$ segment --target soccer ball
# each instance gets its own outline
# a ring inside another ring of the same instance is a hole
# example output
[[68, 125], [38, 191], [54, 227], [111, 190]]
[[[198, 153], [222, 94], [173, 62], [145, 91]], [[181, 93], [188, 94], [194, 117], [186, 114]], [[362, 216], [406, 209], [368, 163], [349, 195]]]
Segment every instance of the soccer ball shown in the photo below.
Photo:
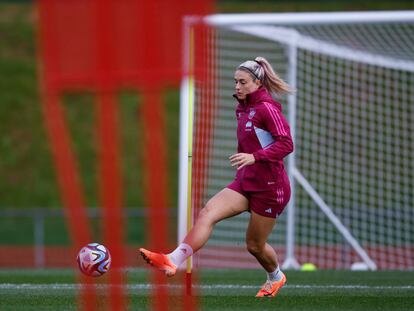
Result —
[[77, 261], [79, 268], [81, 272], [88, 276], [96, 277], [100, 276], [104, 274], [109, 270], [111, 262], [111, 257], [108, 249], [103, 245], [96, 243], [90, 243], [82, 248], [79, 252], [77, 256]]

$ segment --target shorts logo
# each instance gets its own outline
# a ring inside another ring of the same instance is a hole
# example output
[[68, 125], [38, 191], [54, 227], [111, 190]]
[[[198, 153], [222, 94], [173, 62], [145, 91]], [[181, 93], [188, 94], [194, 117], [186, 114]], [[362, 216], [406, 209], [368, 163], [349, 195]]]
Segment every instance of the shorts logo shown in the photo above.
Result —
[[270, 208], [269, 208], [264, 211], [267, 213], [272, 213], [272, 209]]

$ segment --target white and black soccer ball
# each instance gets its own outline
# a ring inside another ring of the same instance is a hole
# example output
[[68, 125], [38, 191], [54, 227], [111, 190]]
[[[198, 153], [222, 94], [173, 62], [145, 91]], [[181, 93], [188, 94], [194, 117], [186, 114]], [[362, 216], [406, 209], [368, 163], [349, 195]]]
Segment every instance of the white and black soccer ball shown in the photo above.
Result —
[[82, 248], [79, 252], [77, 256], [77, 261], [79, 268], [81, 272], [88, 276], [96, 277], [100, 276], [104, 274], [109, 270], [111, 263], [111, 258], [109, 250], [105, 246], [98, 243], [90, 243]]

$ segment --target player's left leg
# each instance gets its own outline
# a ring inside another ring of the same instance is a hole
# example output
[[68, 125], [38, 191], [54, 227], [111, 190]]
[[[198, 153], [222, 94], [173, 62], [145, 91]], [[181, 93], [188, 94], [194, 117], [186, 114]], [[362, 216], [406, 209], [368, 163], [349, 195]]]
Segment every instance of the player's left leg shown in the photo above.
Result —
[[251, 211], [251, 215], [249, 223], [246, 234], [246, 243], [247, 249], [258, 261], [267, 272], [274, 271], [278, 264], [277, 260], [276, 253], [272, 247], [268, 244], [266, 242], [276, 223], [276, 219], [260, 215], [253, 211]]
[[268, 276], [268, 279], [256, 296], [259, 297], [267, 296], [274, 297], [286, 281], [286, 276], [280, 271], [275, 250], [266, 242], [276, 223], [276, 219], [260, 215], [253, 211], [252, 211], [246, 235], [246, 243], [248, 251], [254, 256], [266, 271]]

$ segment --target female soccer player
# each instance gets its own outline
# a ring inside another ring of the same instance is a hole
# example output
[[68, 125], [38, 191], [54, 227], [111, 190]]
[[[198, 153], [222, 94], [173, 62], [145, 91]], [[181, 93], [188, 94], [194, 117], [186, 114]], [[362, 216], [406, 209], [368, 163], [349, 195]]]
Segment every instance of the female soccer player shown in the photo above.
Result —
[[262, 297], [267, 296], [274, 297], [286, 282], [286, 277], [280, 269], [275, 251], [267, 242], [269, 236], [275, 225], [277, 217], [282, 213], [290, 198], [290, 184], [282, 160], [294, 149], [289, 127], [281, 112], [281, 105], [272, 98], [271, 94], [279, 95], [291, 92], [290, 86], [280, 78], [266, 59], [258, 56], [254, 61], [250, 60], [244, 62], [236, 68], [234, 77], [236, 94], [234, 96], [238, 102], [236, 110], [236, 115], [238, 122], [237, 134], [238, 144], [238, 152], [229, 157], [231, 166], [237, 167], [237, 171], [234, 181], [210, 199], [206, 205], [201, 211], [193, 227], [178, 247], [168, 255], [151, 252], [140, 247], [140, 253], [149, 264], [162, 271], [168, 276], [173, 276], [176, 272], [177, 267], [206, 243], [211, 234], [214, 225], [223, 219], [234, 216], [246, 211], [251, 213], [246, 235], [247, 250], [255, 257], [267, 273], [267, 280], [255, 297]]

